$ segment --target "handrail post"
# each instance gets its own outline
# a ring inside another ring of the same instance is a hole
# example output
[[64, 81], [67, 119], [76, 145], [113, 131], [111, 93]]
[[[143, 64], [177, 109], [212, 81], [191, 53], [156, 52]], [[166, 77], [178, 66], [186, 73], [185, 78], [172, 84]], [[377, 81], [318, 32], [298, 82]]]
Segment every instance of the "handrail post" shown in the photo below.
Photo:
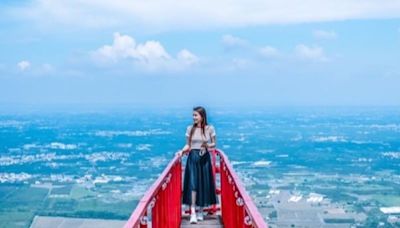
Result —
[[[220, 165], [217, 166], [217, 152], [215, 148], [211, 149], [211, 156], [212, 170], [213, 178], [215, 186], [216, 191], [215, 193], [216, 195], [220, 195], [220, 189], [217, 188], [217, 181], [216, 176], [217, 172], [219, 172]], [[209, 213], [214, 214], [216, 213], [218, 209], [216, 204], [215, 204], [211, 206]]]

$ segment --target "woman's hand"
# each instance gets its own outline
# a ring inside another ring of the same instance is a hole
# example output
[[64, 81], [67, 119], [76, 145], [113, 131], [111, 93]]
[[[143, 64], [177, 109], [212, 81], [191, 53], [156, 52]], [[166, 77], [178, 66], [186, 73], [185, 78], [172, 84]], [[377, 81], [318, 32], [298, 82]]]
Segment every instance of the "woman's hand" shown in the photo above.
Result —
[[183, 150], [179, 150], [176, 152], [176, 156], [177, 155], [181, 157], [183, 154]]
[[209, 147], [207, 142], [203, 142], [201, 146], [201, 147], [206, 148], [208, 148]]

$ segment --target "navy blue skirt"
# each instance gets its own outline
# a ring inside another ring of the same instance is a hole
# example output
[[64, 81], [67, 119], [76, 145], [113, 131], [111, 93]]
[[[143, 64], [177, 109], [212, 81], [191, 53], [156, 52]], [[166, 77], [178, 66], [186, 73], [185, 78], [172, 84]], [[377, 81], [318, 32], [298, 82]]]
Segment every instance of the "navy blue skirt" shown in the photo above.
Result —
[[216, 190], [214, 178], [212, 172], [211, 154], [207, 152], [202, 156], [199, 155], [200, 149], [192, 149], [189, 154], [187, 159], [184, 176], [183, 191], [183, 204], [190, 205], [192, 204], [192, 191], [196, 191], [196, 200], [195, 204], [198, 206], [204, 207], [215, 204], [217, 203]]

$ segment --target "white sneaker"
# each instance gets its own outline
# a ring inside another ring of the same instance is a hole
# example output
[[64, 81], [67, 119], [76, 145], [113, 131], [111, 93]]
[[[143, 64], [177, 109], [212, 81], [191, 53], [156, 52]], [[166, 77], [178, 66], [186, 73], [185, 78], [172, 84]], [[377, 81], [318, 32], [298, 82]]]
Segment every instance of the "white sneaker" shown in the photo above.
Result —
[[190, 223], [193, 224], [197, 223], [197, 220], [196, 213], [192, 213], [194, 214], [191, 214], [190, 219]]
[[203, 221], [204, 220], [203, 211], [199, 211], [199, 212], [197, 216], [198, 221]]

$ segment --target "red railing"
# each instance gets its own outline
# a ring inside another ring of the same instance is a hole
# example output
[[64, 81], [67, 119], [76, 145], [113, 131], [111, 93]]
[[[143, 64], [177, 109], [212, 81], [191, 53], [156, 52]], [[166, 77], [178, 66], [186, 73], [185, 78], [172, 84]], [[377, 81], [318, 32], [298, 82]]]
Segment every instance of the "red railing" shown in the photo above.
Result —
[[[124, 228], [148, 227], [151, 219], [151, 227], [156, 228], [175, 228], [180, 226], [182, 213], [181, 208], [182, 184], [182, 169], [181, 158], [175, 156], [157, 180], [145, 194], [139, 203], [126, 224]], [[220, 172], [220, 188], [216, 188], [216, 193], [221, 195], [221, 207], [215, 205], [205, 210], [210, 213], [214, 213], [219, 210], [221, 210], [223, 226], [227, 228], [249, 228], [247, 227], [261, 228], [268, 227], [248, 194], [245, 190], [240, 180], [231, 166], [227, 157], [222, 150], [216, 149], [210, 150], [212, 159], [214, 179], [216, 180], [216, 174]], [[217, 156], [219, 156], [219, 165], [217, 165], [218, 161]]]
[[218, 149], [216, 151], [220, 158], [220, 164], [219, 168], [220, 172], [221, 188], [221, 207], [222, 217], [223, 223], [225, 228], [245, 228], [250, 227], [261, 228], [268, 227], [252, 200], [245, 190], [243, 185], [231, 166], [227, 157], [224, 152]]
[[139, 202], [136, 208], [123, 228], [135, 228], [139, 227], [141, 228], [148, 227], [150, 219], [151, 221], [151, 227], [156, 228], [172, 228], [179, 227], [181, 222], [181, 204], [182, 182], [182, 172], [181, 157], [175, 156], [157, 180], [145, 194]]

